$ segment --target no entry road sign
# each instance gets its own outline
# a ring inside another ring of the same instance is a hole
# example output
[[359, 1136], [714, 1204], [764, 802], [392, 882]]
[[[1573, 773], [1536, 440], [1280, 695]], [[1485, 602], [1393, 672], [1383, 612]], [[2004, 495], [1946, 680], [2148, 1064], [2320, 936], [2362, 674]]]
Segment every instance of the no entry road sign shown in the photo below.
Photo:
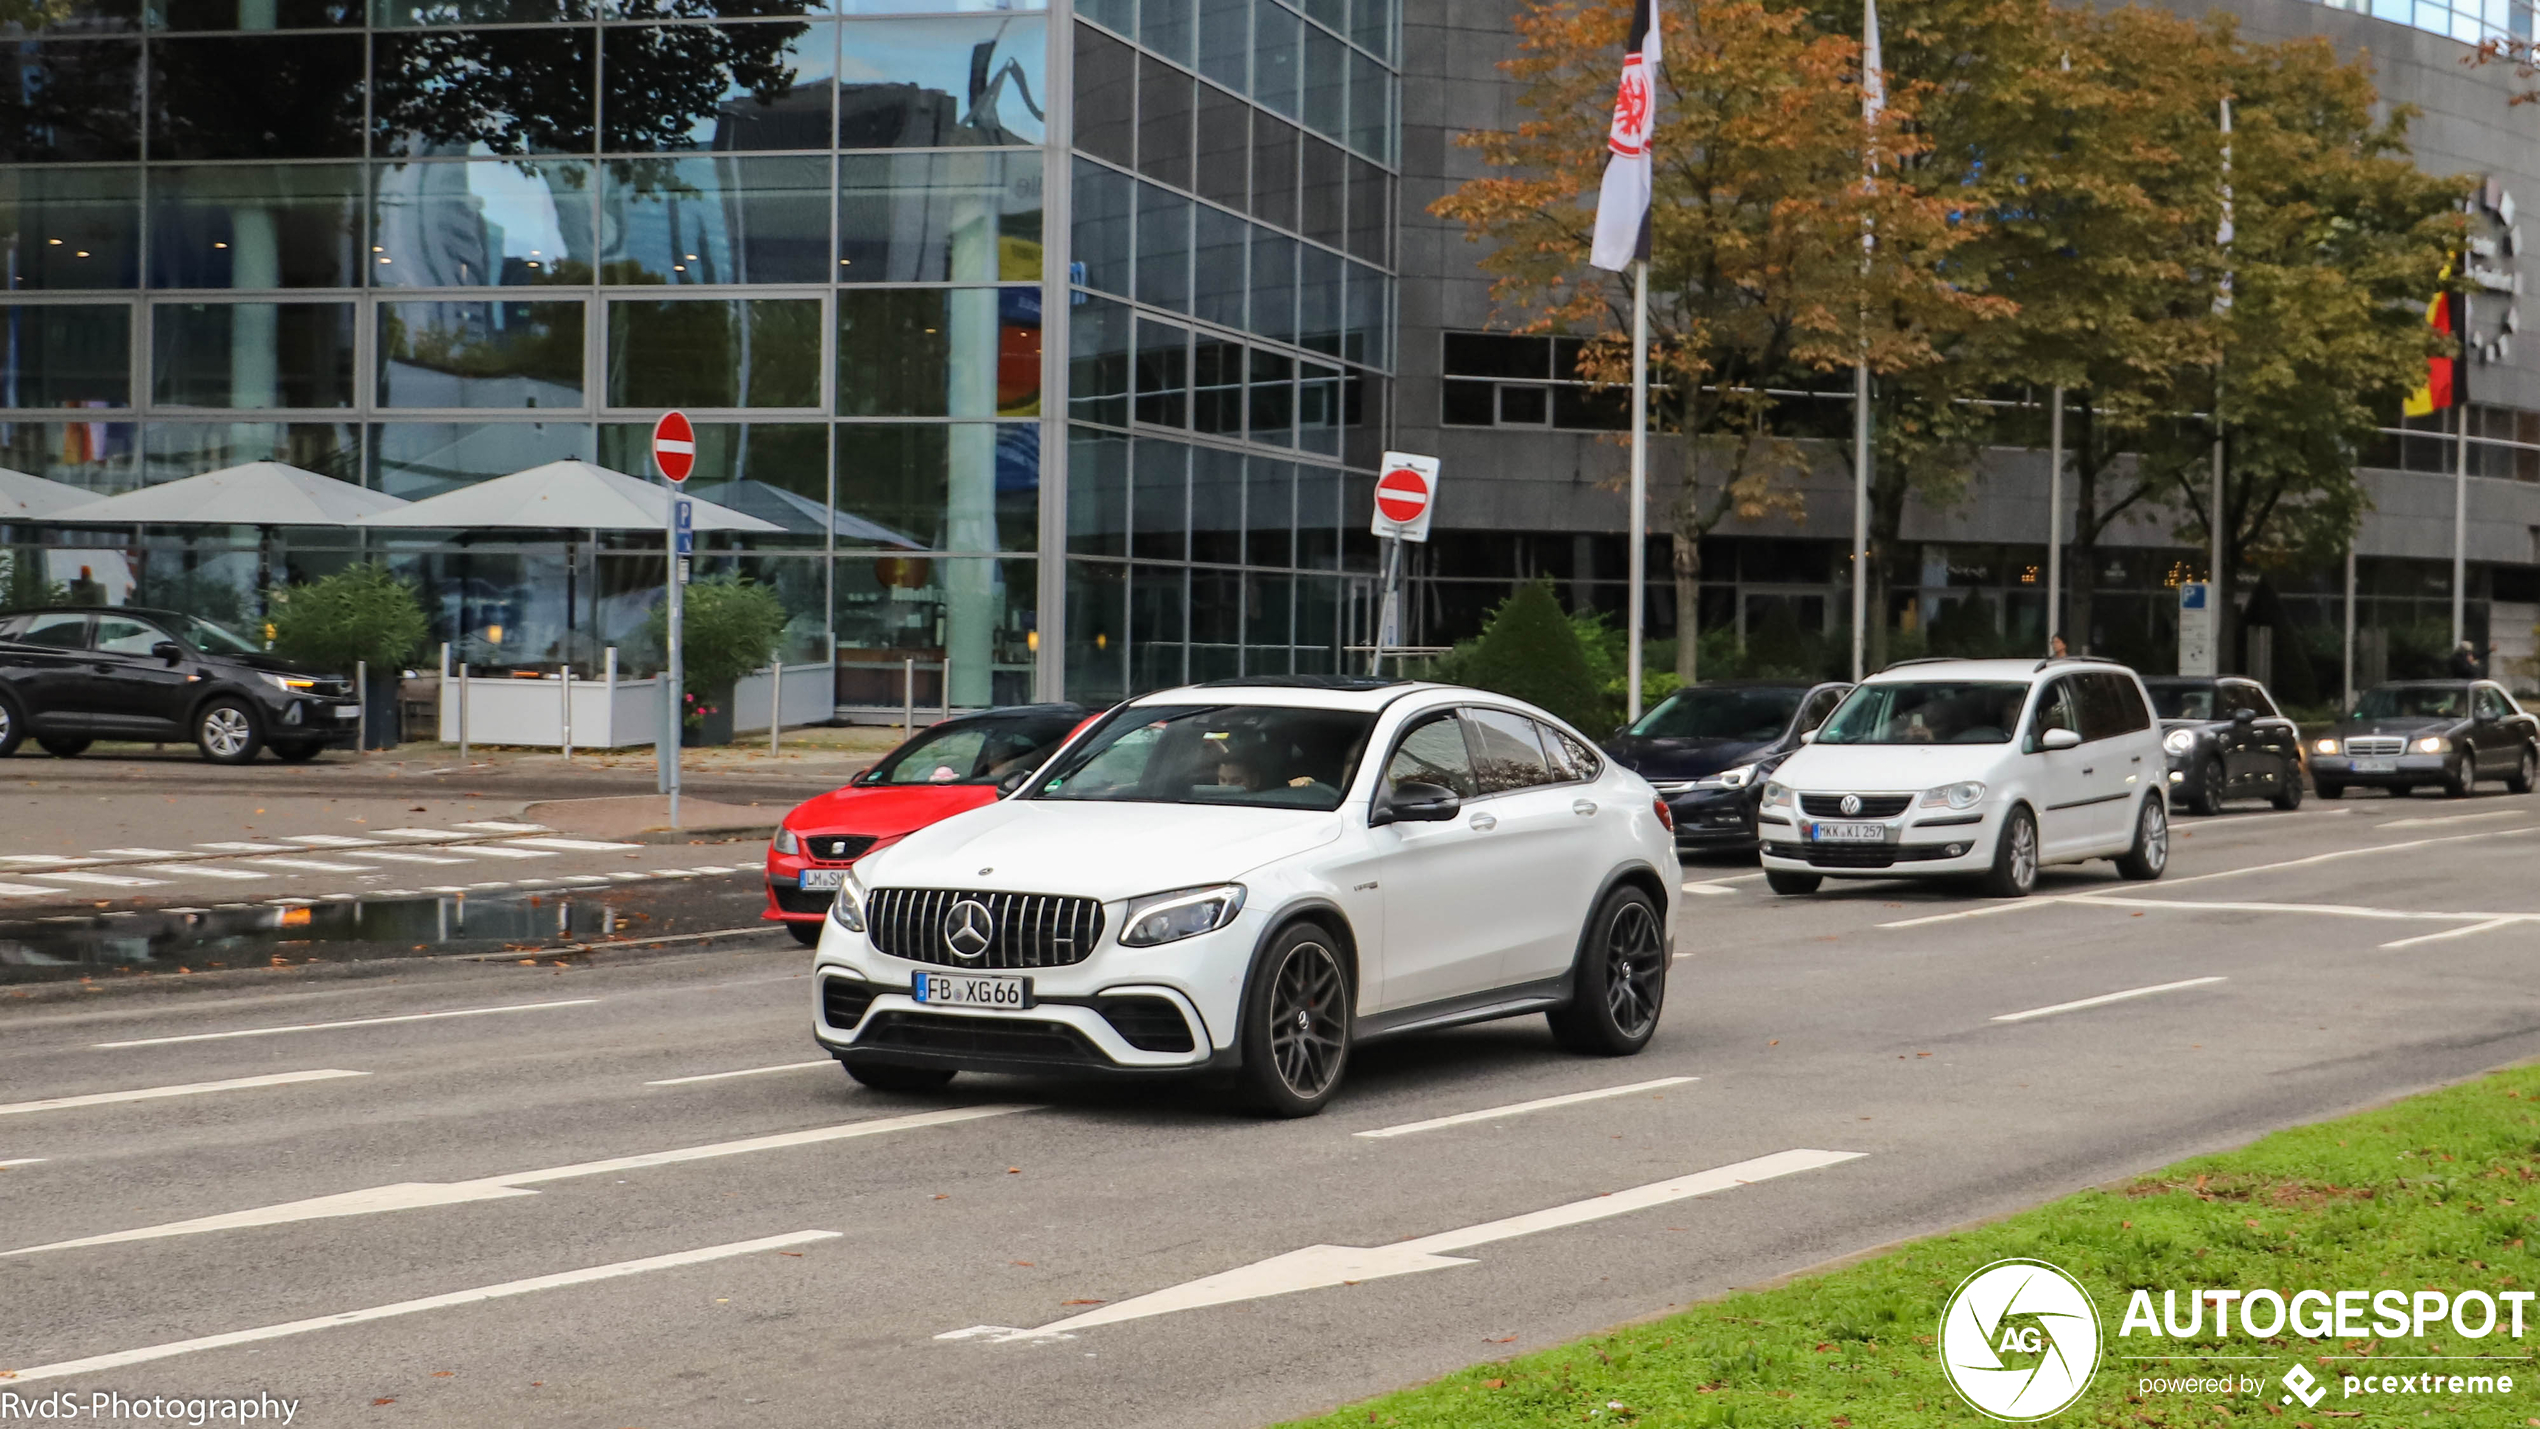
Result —
[[684, 482], [693, 470], [696, 450], [693, 428], [683, 412], [672, 411], [660, 418], [654, 430], [652, 448], [657, 467], [667, 479], [674, 483]]
[[1426, 540], [1435, 503], [1439, 466], [1437, 458], [1389, 451], [1383, 455], [1382, 466], [1374, 496], [1374, 510], [1371, 529], [1375, 536], [1421, 542]]

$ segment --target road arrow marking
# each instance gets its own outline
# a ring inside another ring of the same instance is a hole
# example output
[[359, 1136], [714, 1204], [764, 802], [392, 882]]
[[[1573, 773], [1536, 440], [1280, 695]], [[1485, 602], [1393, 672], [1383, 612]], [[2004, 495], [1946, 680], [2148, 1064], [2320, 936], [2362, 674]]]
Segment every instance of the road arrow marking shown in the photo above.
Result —
[[1035, 1343], [1070, 1337], [1077, 1330], [1164, 1314], [1473, 1263], [1446, 1253], [1589, 1222], [1858, 1159], [1867, 1153], [1796, 1149], [1499, 1220], [1378, 1247], [1314, 1245], [1031, 1329], [983, 1325], [939, 1334], [937, 1340]]

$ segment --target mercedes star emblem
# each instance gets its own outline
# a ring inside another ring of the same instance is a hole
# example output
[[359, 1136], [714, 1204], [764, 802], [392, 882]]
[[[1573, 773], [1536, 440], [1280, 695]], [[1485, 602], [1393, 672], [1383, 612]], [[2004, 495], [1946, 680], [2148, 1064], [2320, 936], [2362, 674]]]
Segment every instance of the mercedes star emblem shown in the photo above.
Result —
[[995, 923], [990, 910], [978, 900], [965, 898], [954, 904], [947, 912], [942, 923], [942, 934], [946, 947], [956, 958], [973, 962], [985, 953], [994, 935]]
[[1841, 812], [1848, 816], [1860, 814], [1863, 807], [1862, 802], [1858, 795], [1848, 794], [1842, 798], [1839, 807]]

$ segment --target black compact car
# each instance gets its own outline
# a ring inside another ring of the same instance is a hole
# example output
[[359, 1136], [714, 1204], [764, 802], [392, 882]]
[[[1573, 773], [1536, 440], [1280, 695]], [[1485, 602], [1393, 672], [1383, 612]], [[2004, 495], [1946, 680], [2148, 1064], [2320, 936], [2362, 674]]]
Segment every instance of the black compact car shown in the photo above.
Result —
[[2350, 785], [2376, 785], [2402, 795], [2421, 785], [2440, 785], [2451, 797], [2466, 797], [2480, 778], [2501, 778], [2514, 793], [2529, 793], [2540, 776], [2540, 720], [2523, 710], [2503, 687], [2486, 679], [2391, 682], [2366, 690], [2351, 713], [2310, 747], [2314, 781], [2322, 798], [2339, 798]]
[[29, 737], [56, 757], [74, 757], [98, 739], [194, 742], [207, 760], [246, 764], [267, 746], [284, 761], [301, 762], [330, 747], [351, 747], [358, 739], [360, 702], [349, 678], [313, 670], [267, 653], [246, 638], [211, 622], [176, 612], [127, 608], [52, 608], [0, 613], [0, 758], [11, 754]]
[[1801, 735], [1818, 727], [1851, 689], [1850, 684], [1758, 680], [1708, 683], [1679, 689], [1628, 728], [1620, 729], [1603, 745], [1611, 757], [1649, 780], [1671, 809], [1679, 849], [1750, 849], [1757, 846], [1756, 815], [1764, 778], [1801, 745]]
[[2201, 816], [2219, 813], [2224, 799], [2265, 796], [2282, 810], [2298, 809], [2304, 795], [2303, 762], [2298, 728], [2279, 711], [2269, 692], [2254, 680], [2227, 676], [2218, 678], [2154, 677], [2143, 681], [2163, 727], [2169, 789], [2174, 802]]

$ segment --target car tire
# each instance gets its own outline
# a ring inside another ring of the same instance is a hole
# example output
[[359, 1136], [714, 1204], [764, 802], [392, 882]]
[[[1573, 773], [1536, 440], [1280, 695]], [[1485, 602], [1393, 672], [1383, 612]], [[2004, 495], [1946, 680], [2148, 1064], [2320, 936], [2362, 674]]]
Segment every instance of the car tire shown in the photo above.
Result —
[[2126, 853], [2115, 860], [2117, 868], [2123, 878], [2134, 881], [2147, 881], [2159, 879], [2165, 871], [2169, 854], [2169, 838], [2166, 800], [2156, 795], [2143, 799], [2136, 824], [2133, 844]]
[[2469, 797], [2474, 792], [2475, 780], [2471, 756], [2465, 753], [2446, 768], [2442, 789], [2445, 796], [2456, 799]]
[[2298, 762], [2288, 761], [2279, 769], [2277, 787], [2271, 802], [2277, 810], [2289, 812], [2299, 809], [2304, 798], [2303, 772]]
[[1824, 878], [1821, 874], [1775, 870], [1767, 870], [1766, 875], [1768, 886], [1776, 895], [1801, 896], [1815, 893], [1822, 885]]
[[240, 701], [225, 698], [213, 701], [197, 712], [194, 721], [198, 748], [207, 761], [240, 766], [252, 762], [263, 747], [263, 739], [253, 712]]
[[283, 743], [276, 742], [270, 748], [277, 759], [286, 763], [305, 763], [315, 759], [323, 749], [321, 745], [309, 743]]
[[85, 752], [93, 743], [92, 739], [77, 737], [54, 737], [38, 736], [37, 742], [46, 752], [54, 757], [65, 759], [74, 758]]
[[799, 945], [806, 947], [816, 947], [821, 938], [822, 928], [820, 922], [801, 922], [789, 921], [784, 924], [787, 931]]
[[0, 698], [0, 758], [6, 758], [14, 754], [23, 740], [25, 725], [15, 705], [5, 698]]
[[[2519, 755], [2515, 771], [2506, 780], [2508, 791], [2517, 794], [2529, 794], [2540, 784], [2540, 749], [2525, 744]], [[5, 717], [5, 711], [0, 711], [0, 717]], [[5, 748], [0, 746], [0, 753], [5, 753]]]
[[2318, 797], [2324, 800], [2341, 800], [2346, 796], [2347, 786], [2338, 782], [2322, 780], [2317, 782], [2316, 789]]
[[951, 1082], [956, 1073], [950, 1069], [908, 1066], [858, 1057], [840, 1058], [848, 1076], [858, 1083], [878, 1091], [915, 1093], [939, 1090]]
[[1284, 928], [1255, 960], [1240, 1014], [1241, 1080], [1246, 1099], [1259, 1112], [1275, 1117], [1300, 1118], [1321, 1112], [1345, 1076], [1353, 1031], [1354, 998], [1336, 938], [1321, 924], [1304, 920]]
[[1980, 880], [1981, 891], [1987, 896], [1998, 898], [2026, 897], [2035, 888], [2039, 866], [2039, 839], [2036, 818], [2025, 805], [2013, 807], [2006, 816], [1997, 840], [1993, 866]]
[[2222, 811], [2225, 780], [2224, 766], [2219, 759], [2208, 758], [2200, 766], [2190, 785], [2191, 792], [2186, 802], [2190, 811], [2200, 816], [2215, 816]]
[[1654, 1035], [1663, 1006], [1667, 961], [1666, 941], [1656, 906], [1644, 891], [1624, 886], [1609, 893], [1591, 918], [1574, 971], [1571, 1002], [1546, 1014], [1555, 1042], [1573, 1053], [1620, 1057], [1640, 1052]]

